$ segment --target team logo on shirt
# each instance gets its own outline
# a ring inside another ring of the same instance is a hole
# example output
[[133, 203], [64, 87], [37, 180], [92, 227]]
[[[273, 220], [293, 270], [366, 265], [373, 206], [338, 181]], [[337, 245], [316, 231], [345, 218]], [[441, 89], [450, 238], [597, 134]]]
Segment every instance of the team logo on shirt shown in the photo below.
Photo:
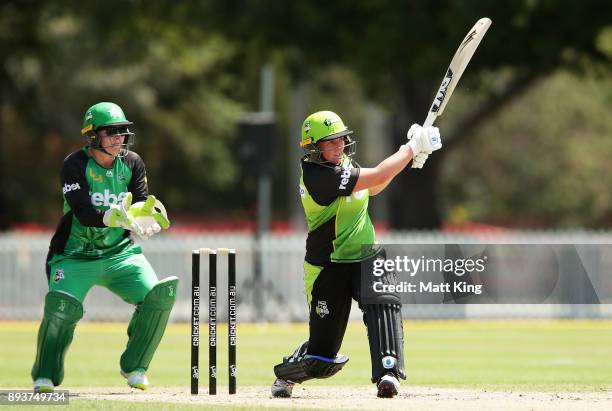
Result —
[[89, 175], [95, 183], [96, 182], [102, 183], [103, 181], [103, 176], [95, 174], [92, 169], [89, 169]]
[[326, 315], [330, 313], [330, 312], [327, 306], [326, 301], [323, 301], [319, 300], [317, 306], [315, 310], [317, 314], [318, 315], [322, 318]]
[[55, 271], [54, 277], [53, 281], [56, 283], [64, 279], [64, 269], [60, 268], [57, 268]]
[[113, 173], [112, 170], [107, 170], [106, 173], [106, 177], [111, 178], [113, 177]]
[[125, 182], [125, 178], [126, 179], [124, 174], [123, 173], [119, 173], [117, 176], [118, 181], [121, 182]]

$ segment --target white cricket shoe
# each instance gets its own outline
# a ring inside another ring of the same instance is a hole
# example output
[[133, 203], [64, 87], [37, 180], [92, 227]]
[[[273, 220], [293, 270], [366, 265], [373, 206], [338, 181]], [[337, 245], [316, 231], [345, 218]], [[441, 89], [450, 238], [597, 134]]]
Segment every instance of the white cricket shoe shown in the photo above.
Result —
[[131, 372], [127, 373], [121, 370], [121, 375], [127, 379], [127, 383], [130, 387], [142, 390], [146, 390], [149, 384], [149, 382], [145, 372], [143, 368], [138, 368]]
[[277, 378], [274, 382], [271, 388], [271, 392], [274, 397], [288, 398], [291, 397], [294, 384], [285, 380]]
[[41, 393], [49, 393], [54, 392], [54, 388], [55, 388], [53, 383], [50, 379], [46, 378], [39, 378], [34, 382], [33, 387], [34, 392]]
[[397, 395], [399, 390], [400, 385], [399, 381], [395, 375], [391, 373], [388, 373], [381, 377], [377, 384], [377, 396], [383, 398], [391, 398]]

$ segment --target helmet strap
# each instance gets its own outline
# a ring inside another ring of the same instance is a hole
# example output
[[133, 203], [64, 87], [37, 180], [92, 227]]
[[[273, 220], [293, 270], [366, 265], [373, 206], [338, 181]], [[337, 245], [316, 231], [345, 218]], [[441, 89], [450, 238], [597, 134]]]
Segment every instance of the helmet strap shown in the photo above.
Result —
[[[114, 155], [110, 153], [104, 148], [100, 146], [101, 141], [101, 137], [97, 133], [96, 131], [92, 131], [86, 135], [86, 141], [87, 147], [93, 150], [97, 150], [111, 157], [115, 157]], [[116, 157], [125, 157], [128, 153], [131, 142], [131, 136], [126, 136], [127, 143], [125, 142], [121, 145], [123, 146], [120, 151]], [[90, 138], [94, 136], [96, 138]]]
[[111, 157], [114, 157], [114, 155], [113, 155], [107, 151], [106, 150], [105, 148], [98, 148], [100, 149], [96, 149]]

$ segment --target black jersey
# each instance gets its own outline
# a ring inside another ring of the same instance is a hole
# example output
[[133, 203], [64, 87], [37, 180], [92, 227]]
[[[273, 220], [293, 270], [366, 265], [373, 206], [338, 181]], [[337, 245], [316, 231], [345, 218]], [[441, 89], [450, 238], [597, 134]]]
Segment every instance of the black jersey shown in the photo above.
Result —
[[328, 262], [345, 262], [360, 261], [370, 255], [363, 255], [362, 245], [371, 245], [375, 243], [375, 232], [367, 210], [369, 199], [369, 191], [365, 189], [357, 192], [353, 191], [359, 177], [359, 168], [346, 156], [341, 165], [334, 167], [311, 162], [301, 159], [302, 173], [300, 184], [300, 194], [308, 225], [308, 236], [306, 244], [306, 261], [312, 264], [319, 265]]

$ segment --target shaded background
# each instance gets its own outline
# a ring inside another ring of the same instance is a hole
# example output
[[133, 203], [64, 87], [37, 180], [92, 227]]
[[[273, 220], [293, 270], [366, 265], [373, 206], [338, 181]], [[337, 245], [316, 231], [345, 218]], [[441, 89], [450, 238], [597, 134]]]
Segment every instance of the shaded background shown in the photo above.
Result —
[[[307, 114], [324, 109], [336, 111], [356, 134], [358, 163], [372, 167], [403, 144], [411, 122], [422, 122], [453, 54], [470, 27], [482, 16], [494, 20], [439, 122], [445, 148], [431, 156], [423, 170], [406, 169], [370, 206], [381, 242], [400, 244], [502, 242], [509, 239], [521, 243], [612, 244], [611, 102], [612, 8], [607, 1], [585, 0], [444, 0], [432, 1], [336, 0], [141, 1], [7, 0], [0, 2], [0, 231], [0, 357], [0, 386], [26, 388], [47, 285], [43, 267], [50, 237], [61, 214], [60, 166], [66, 155], [82, 146], [80, 131], [84, 110], [104, 99], [118, 103], [135, 124], [136, 150], [146, 161], [150, 191], [164, 201], [173, 224], [169, 231], [141, 244], [159, 276], [179, 275], [182, 287], [172, 313], [172, 322], [159, 349], [150, 376], [155, 387], [187, 387], [187, 338], [190, 313], [190, 249], [202, 247], [234, 247], [238, 249], [239, 385], [262, 385], [273, 381], [272, 366], [305, 337], [306, 324], [244, 324], [251, 321], [298, 322], [308, 318], [301, 282], [305, 232], [298, 192], [299, 128]], [[611, 304], [404, 305], [409, 385], [477, 387], [492, 391], [550, 390], [545, 403], [558, 405], [558, 392], [582, 390], [610, 393]], [[117, 358], [125, 344], [125, 322], [117, 325], [86, 321], [127, 321], [134, 309], [99, 286], [85, 299], [85, 315], [68, 358], [66, 387], [118, 386]], [[262, 163], [274, 163], [271, 179], [271, 231], [254, 237], [258, 185], [251, 165], [240, 154], [249, 142], [239, 136], [239, 121], [261, 110], [272, 111], [278, 122], [278, 139], [257, 158]], [[351, 366], [334, 378], [333, 385], [369, 383], [369, 355], [360, 313], [354, 306], [342, 351], [351, 354]], [[219, 320], [226, 319], [223, 270], [220, 265]], [[571, 273], [565, 273], [567, 289], [581, 291]], [[597, 286], [610, 288], [610, 274], [604, 270]], [[429, 389], [424, 396], [439, 405], [440, 395]], [[612, 264], [612, 256], [604, 255], [601, 264]], [[513, 323], [507, 318], [540, 319]]]
[[272, 80], [270, 101], [280, 127], [274, 153], [260, 159], [276, 163], [272, 181], [272, 225], [277, 231], [304, 227], [297, 194], [299, 124], [308, 113], [322, 109], [337, 111], [357, 136], [357, 160], [366, 167], [375, 165], [400, 145], [411, 122], [422, 122], [444, 72], [460, 40], [479, 17], [489, 16], [494, 22], [470, 64], [439, 123], [446, 147], [431, 157], [423, 171], [403, 171], [382, 198], [373, 201], [373, 216], [380, 226], [394, 230], [455, 228], [488, 225], [511, 228], [608, 228], [612, 222], [610, 161], [612, 121], [608, 114], [611, 101], [612, 12], [607, 1], [513, 1], [500, 4], [477, 0], [428, 2], [380, 1], [295, 1], [179, 2], [107, 1], [100, 3], [65, 1], [4, 1], [0, 7], [0, 222], [2, 229], [54, 228], [61, 211], [59, 171], [63, 157], [82, 145], [79, 132], [84, 110], [98, 101], [109, 100], [121, 105], [136, 128], [136, 150], [147, 163], [150, 190], [165, 202], [177, 229], [251, 229], [256, 212], [256, 181], [235, 152], [243, 142], [238, 139], [237, 121], [262, 107], [262, 68]]

